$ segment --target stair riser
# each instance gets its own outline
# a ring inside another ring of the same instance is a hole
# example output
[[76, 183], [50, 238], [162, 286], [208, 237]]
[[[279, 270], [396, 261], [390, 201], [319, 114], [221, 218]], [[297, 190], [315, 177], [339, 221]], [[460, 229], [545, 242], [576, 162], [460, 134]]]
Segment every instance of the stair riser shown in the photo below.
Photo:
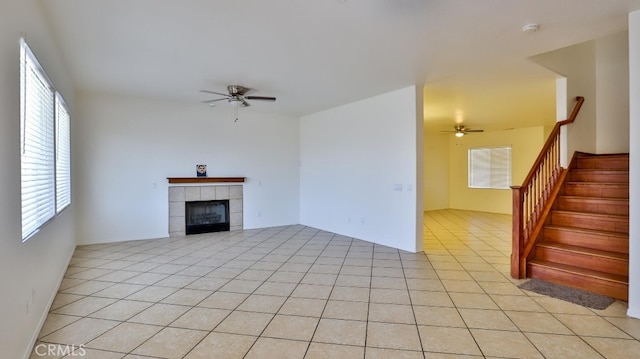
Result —
[[532, 278], [536, 278], [545, 280], [559, 284], [581, 289], [626, 301], [628, 300], [628, 284], [614, 282], [603, 279], [597, 279], [557, 270], [548, 267], [538, 266], [534, 264], [528, 265], [528, 276]]
[[629, 223], [628, 218], [601, 218], [590, 216], [586, 214], [560, 213], [555, 211], [551, 213], [551, 223], [554, 225], [581, 228], [606, 231], [624, 233], [629, 234]]
[[602, 250], [606, 250], [621, 253], [629, 253], [629, 242], [628, 237], [609, 236], [605, 234], [595, 234], [578, 232], [554, 228], [545, 228], [543, 233], [545, 241], [588, 248]]
[[568, 265], [608, 273], [619, 275], [628, 276], [629, 272], [629, 265], [628, 260], [623, 260], [619, 258], [595, 256], [593, 255], [583, 253], [567, 251], [548, 247], [536, 247], [536, 259]]
[[603, 172], [598, 172], [594, 173], [590, 171], [571, 170], [569, 177], [569, 181], [582, 182], [610, 183], [629, 183], [629, 176], [628, 172], [617, 171]]
[[629, 190], [628, 185], [622, 184], [618, 186], [591, 184], [583, 183], [585, 184], [566, 183], [563, 190], [563, 194], [570, 196], [600, 197], [609, 198], [629, 198]]
[[616, 215], [624, 215], [628, 216], [629, 212], [629, 208], [628, 201], [622, 202], [613, 202], [604, 200], [600, 201], [587, 198], [570, 198], [572, 199], [562, 198], [558, 198], [558, 209], [562, 210], [583, 212]]
[[625, 170], [629, 170], [629, 160], [627, 156], [622, 157], [588, 158], [578, 158], [576, 163], [576, 167], [582, 169], [604, 169]]

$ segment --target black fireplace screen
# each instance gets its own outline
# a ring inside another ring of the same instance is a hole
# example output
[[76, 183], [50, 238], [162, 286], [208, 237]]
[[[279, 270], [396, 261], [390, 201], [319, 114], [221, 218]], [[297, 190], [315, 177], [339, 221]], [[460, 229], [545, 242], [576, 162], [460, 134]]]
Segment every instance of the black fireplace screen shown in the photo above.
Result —
[[193, 234], [226, 231], [230, 231], [229, 208], [229, 200], [213, 200], [209, 201], [197, 201], [185, 202], [185, 213], [186, 235]]

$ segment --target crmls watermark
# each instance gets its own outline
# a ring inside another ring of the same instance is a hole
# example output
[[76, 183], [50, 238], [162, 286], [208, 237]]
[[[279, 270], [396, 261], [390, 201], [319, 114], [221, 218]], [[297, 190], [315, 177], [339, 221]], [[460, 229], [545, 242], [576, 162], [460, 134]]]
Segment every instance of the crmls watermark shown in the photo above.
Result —
[[35, 346], [34, 351], [37, 356], [53, 356], [60, 357], [64, 356], [75, 357], [82, 357], [86, 355], [86, 351], [84, 348], [84, 344], [75, 345], [49, 344], [41, 343]]

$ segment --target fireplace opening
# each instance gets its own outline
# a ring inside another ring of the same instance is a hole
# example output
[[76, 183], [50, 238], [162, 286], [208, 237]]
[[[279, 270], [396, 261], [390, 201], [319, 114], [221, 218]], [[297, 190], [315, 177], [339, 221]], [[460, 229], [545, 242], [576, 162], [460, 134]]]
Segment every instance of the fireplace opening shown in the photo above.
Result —
[[187, 235], [192, 234], [209, 233], [211, 232], [230, 231], [229, 200], [212, 200], [210, 201], [193, 201], [185, 202], [185, 231]]

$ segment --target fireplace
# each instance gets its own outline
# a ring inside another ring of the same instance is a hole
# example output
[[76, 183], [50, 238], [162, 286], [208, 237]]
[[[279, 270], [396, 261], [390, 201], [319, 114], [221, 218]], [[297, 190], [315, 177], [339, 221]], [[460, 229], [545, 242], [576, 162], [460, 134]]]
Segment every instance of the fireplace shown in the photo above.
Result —
[[229, 200], [211, 200], [207, 201], [185, 201], [185, 231], [187, 235], [192, 234], [208, 233], [212, 232], [229, 231], [230, 229]]
[[229, 221], [229, 231], [243, 230], [243, 185], [229, 185], [223, 184], [219, 185], [215, 184], [204, 183], [200, 185], [169, 186], [169, 204], [169, 233], [170, 237], [186, 236], [186, 202], [201, 202], [227, 200], [229, 212], [226, 214]]

